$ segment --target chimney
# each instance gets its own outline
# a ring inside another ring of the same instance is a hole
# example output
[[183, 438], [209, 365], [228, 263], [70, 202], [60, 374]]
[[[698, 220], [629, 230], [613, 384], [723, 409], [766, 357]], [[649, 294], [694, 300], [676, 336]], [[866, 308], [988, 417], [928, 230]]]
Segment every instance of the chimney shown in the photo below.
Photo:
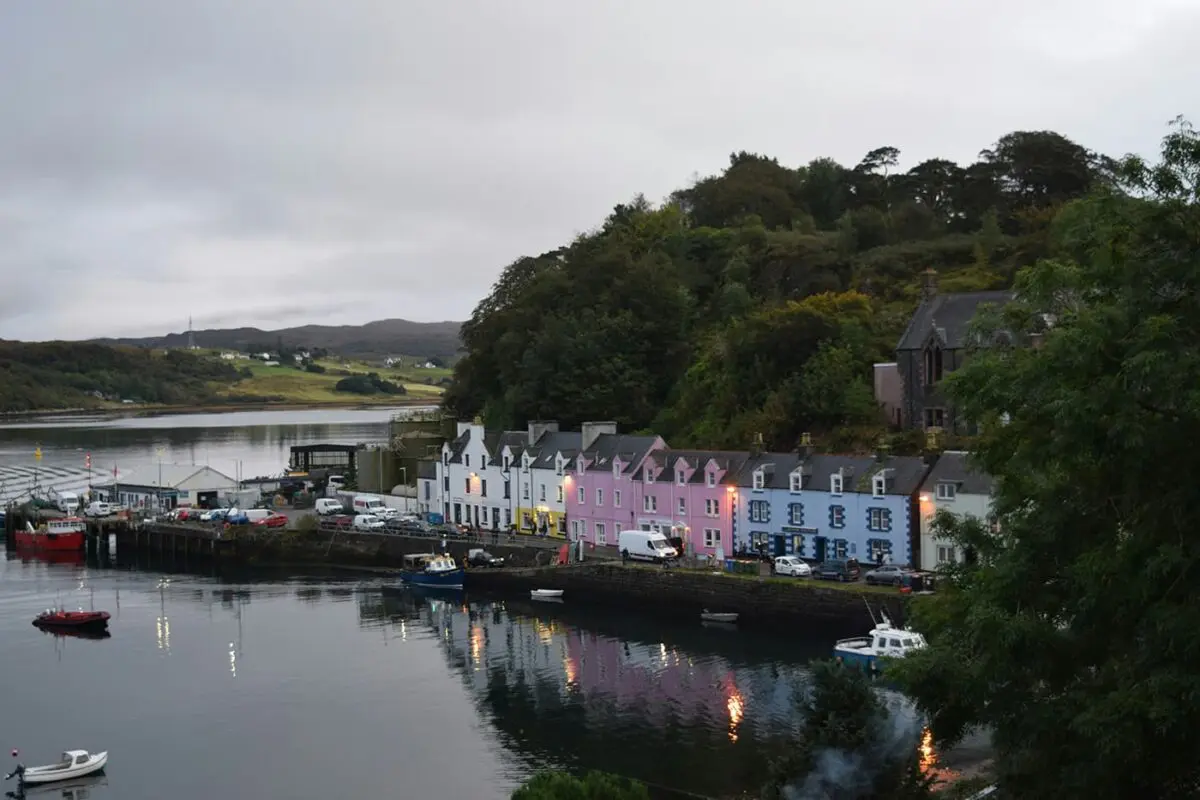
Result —
[[583, 422], [581, 426], [581, 451], [585, 452], [589, 450], [596, 441], [599, 436], [606, 434], [617, 435], [617, 423], [612, 421], [594, 421], [592, 422]]
[[559, 429], [558, 421], [531, 420], [528, 424], [529, 445], [536, 444], [541, 437], [546, 433], [557, 433]]
[[932, 300], [937, 295], [937, 273], [934, 269], [930, 268], [923, 271], [922, 276], [922, 300]]
[[763, 437], [760, 431], [754, 435], [754, 437], [750, 452], [752, 456], [756, 457], [762, 454], [764, 444]]
[[887, 460], [889, 453], [889, 448], [887, 443], [884, 439], [880, 439], [876, 445], [875, 458], [876, 462], [884, 462]]
[[1030, 334], [1029, 338], [1031, 347], [1034, 349], [1040, 348], [1044, 342], [1043, 335], [1041, 332]]
[[927, 466], [932, 466], [936, 461], [940, 453], [938, 435], [941, 430], [935, 427], [931, 427], [926, 430], [924, 461]]
[[814, 450], [810, 433], [802, 432], [798, 453], [802, 460], [806, 461], [812, 457]]

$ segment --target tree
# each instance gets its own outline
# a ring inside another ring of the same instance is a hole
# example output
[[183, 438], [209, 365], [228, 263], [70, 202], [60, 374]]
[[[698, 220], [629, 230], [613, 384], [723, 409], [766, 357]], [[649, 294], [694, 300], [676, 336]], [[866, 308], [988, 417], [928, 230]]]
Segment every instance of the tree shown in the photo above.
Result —
[[1200, 540], [1188, 515], [1200, 478], [1193, 446], [1200, 434], [1200, 304], [1200, 207], [1187, 182], [1200, 168], [1200, 150], [1187, 144], [1187, 131], [1178, 127], [1165, 139], [1161, 164], [1125, 173], [1142, 177], [1146, 199], [1106, 193], [1067, 206], [1056, 223], [1058, 257], [1021, 272], [1014, 304], [980, 323], [976, 341], [992, 341], [997, 330], [1034, 347], [989, 347], [947, 379], [947, 389], [963, 414], [983, 427], [976, 454], [979, 467], [995, 476], [994, 524], [940, 515], [937, 528], [975, 555], [970, 563], [951, 570], [942, 592], [915, 605], [915, 621], [932, 643], [897, 666], [896, 676], [930, 716], [937, 741], [952, 742], [975, 724], [992, 728], [1000, 785], [1017, 797], [1194, 798], [1200, 784], [1200, 603], [1193, 585], [1200, 565]]
[[512, 800], [649, 800], [650, 796], [644, 785], [608, 774], [597, 772], [590, 772], [580, 779], [567, 773], [550, 771], [537, 774], [512, 794]]

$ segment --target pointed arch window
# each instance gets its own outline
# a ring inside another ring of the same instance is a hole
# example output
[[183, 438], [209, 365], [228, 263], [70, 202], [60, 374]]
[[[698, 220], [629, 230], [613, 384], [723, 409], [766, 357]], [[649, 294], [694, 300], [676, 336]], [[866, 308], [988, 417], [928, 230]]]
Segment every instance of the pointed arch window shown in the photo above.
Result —
[[939, 344], [935, 343], [930, 343], [926, 348], [924, 354], [924, 368], [925, 382], [927, 386], [932, 386], [938, 383], [942, 379], [944, 371], [944, 352]]

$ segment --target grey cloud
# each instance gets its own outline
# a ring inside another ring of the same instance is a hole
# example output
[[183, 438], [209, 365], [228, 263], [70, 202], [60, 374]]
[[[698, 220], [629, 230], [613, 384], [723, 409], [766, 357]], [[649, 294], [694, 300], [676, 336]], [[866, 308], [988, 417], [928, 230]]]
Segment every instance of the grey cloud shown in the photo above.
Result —
[[873, 146], [896, 145], [909, 163], [935, 155], [966, 159], [1013, 128], [1053, 128], [1104, 152], [1153, 151], [1167, 118], [1185, 112], [1200, 71], [1189, 53], [1200, 28], [1200, 10], [1183, 0], [1016, 0], [997, 10], [950, 0], [821, 4], [784, 0], [617, 0], [613, 2], [321, 0], [129, 0], [114, 4], [13, 3], [0, 9], [0, 274], [0, 337], [38, 339], [177, 330], [189, 313], [221, 325], [352, 323], [391, 315], [430, 320], [465, 317], [509, 260], [560, 245], [639, 191], [658, 199], [697, 175], [718, 170], [730, 151], [749, 148], [797, 164], [823, 154], [853, 162]]

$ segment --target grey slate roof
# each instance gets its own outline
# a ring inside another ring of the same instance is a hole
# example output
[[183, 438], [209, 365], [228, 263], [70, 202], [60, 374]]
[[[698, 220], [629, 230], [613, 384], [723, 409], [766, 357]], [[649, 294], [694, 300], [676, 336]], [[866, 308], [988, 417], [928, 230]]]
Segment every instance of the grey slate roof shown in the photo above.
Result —
[[573, 461], [578, 453], [582, 442], [582, 434], [578, 432], [547, 431], [540, 437], [538, 441], [527, 446], [524, 450], [531, 456], [531, 467], [535, 469], [554, 469], [556, 454], [561, 453], [563, 457], [569, 461]]
[[462, 464], [462, 454], [470, 438], [470, 431], [469, 428], [450, 442], [451, 452], [450, 463], [458, 464]]
[[[735, 480], [750, 454], [744, 451], [677, 450], [668, 448], [652, 451], [648, 463], [653, 463], [667, 471], [666, 476], [660, 479], [664, 482], [675, 482], [674, 467], [678, 459], [684, 458], [694, 471], [688, 482], [694, 484], [702, 484], [706, 481], [703, 467], [713, 458], [726, 473], [723, 483], [728, 483]], [[643, 480], [643, 470], [639, 469], [632, 477], [636, 480]]]
[[521, 430], [512, 430], [499, 432], [487, 432], [485, 436], [485, 447], [492, 462], [498, 462], [505, 447], [508, 447], [514, 460], [520, 457], [522, 451], [528, 444], [528, 432]]
[[883, 469], [888, 470], [885, 494], [910, 496], [918, 490], [927, 471], [924, 461], [920, 457], [888, 456], [882, 461], [872, 456], [858, 456], [815, 454], [803, 460], [797, 453], [765, 453], [748, 460], [738, 475], [738, 486], [752, 487], [754, 470], [764, 466], [764, 487], [770, 489], [790, 489], [790, 474], [798, 467], [803, 467], [803, 478], [801, 488], [806, 490], [829, 491], [831, 476], [842, 470], [844, 477], [843, 490], [847, 492], [872, 493], [872, 478]]
[[436, 480], [437, 476], [437, 464], [436, 460], [426, 459], [421, 459], [417, 461], [417, 475], [418, 479]]
[[588, 462], [587, 471], [611, 470], [613, 458], [619, 456], [623, 464], [622, 472], [626, 473], [635, 468], [635, 466], [654, 445], [657, 437], [616, 434], [601, 434], [595, 441], [592, 446], [584, 455]]
[[938, 329], [946, 349], [959, 349], [965, 346], [969, 325], [981, 306], [988, 304], [1005, 305], [1013, 299], [1014, 292], [1006, 290], [963, 293], [939, 294], [930, 299], [922, 300], [897, 345], [897, 350], [920, 350], [924, 345], [931, 329]]
[[926, 478], [921, 488], [926, 491], [934, 491], [938, 483], [953, 482], [957, 487], [956, 492], [964, 494], [990, 495], [994, 486], [994, 478], [974, 468], [969, 454], [961, 451], [945, 451], [940, 457]]

